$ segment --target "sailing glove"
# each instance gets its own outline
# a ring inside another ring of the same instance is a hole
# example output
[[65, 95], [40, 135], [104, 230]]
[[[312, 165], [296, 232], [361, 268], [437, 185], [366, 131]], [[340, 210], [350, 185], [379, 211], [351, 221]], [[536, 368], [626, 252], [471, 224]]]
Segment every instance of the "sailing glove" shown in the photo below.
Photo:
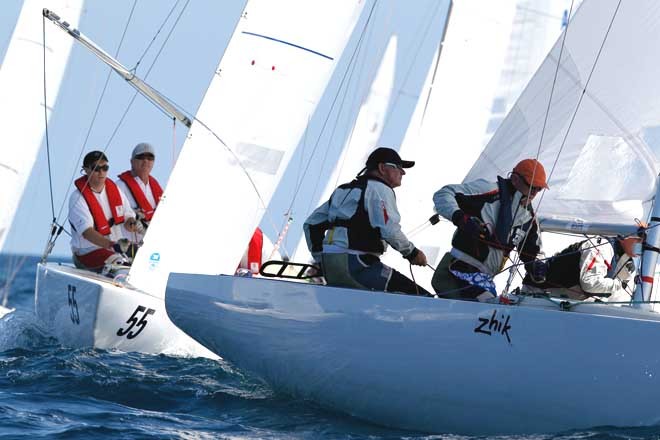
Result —
[[487, 226], [477, 217], [468, 215], [459, 209], [452, 214], [452, 222], [460, 229], [470, 236], [476, 239], [488, 236], [489, 232]]

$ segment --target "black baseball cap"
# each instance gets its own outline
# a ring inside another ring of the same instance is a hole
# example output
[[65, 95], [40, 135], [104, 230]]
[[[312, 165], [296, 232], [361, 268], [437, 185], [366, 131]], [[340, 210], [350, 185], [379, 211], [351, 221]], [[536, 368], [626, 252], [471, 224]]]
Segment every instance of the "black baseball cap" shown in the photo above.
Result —
[[107, 156], [101, 151], [92, 151], [87, 153], [83, 160], [83, 168], [89, 168], [93, 166], [100, 160], [108, 162]]
[[378, 163], [391, 163], [397, 165], [399, 165], [403, 168], [410, 168], [415, 165], [415, 161], [408, 161], [402, 160], [398, 153], [394, 150], [390, 148], [384, 147], [379, 147], [372, 152], [369, 156], [367, 160], [366, 165], [367, 169], [373, 169], [377, 168]]

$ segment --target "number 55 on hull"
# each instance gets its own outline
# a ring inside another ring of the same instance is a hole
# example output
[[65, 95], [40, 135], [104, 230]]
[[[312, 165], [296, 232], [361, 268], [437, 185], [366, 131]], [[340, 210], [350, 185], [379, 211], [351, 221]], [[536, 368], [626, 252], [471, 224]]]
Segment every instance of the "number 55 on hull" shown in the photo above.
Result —
[[214, 358], [218, 357], [185, 334], [173, 324], [166, 313], [163, 300], [126, 286], [116, 284], [110, 279], [68, 266], [50, 263], [38, 265], [35, 307], [38, 319], [46, 326], [47, 330], [65, 346], [76, 347], [91, 347], [152, 354], [168, 354]]

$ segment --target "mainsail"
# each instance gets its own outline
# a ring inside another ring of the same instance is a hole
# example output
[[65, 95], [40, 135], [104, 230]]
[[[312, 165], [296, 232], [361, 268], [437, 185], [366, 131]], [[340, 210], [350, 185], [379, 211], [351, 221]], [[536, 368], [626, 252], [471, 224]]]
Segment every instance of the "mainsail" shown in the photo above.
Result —
[[290, 0], [275, 2], [268, 0], [250, 0], [245, 9], [201, 105], [168, 183], [165, 193], [130, 272], [130, 283], [155, 295], [163, 295], [168, 274], [172, 271], [206, 274], [233, 273], [297, 145], [361, 13], [366, 0]]
[[7, 122], [6, 128], [3, 132], [3, 148], [0, 148], [0, 193], [0, 250], [2, 249], [41, 144], [44, 131], [44, 105], [49, 118], [57, 97], [60, 85], [72, 46], [73, 40], [65, 35], [58, 35], [48, 39], [48, 45], [45, 49], [47, 102], [44, 102], [44, 51], [42, 37], [42, 8], [48, 8], [57, 4], [62, 13], [66, 15], [73, 26], [77, 25], [82, 9], [83, 0], [69, 0], [64, 2], [53, 0], [25, 0], [4, 59], [0, 68], [0, 100], [3, 104], [0, 108], [0, 120]]
[[635, 218], [646, 219], [654, 196], [660, 164], [658, 157], [660, 150], [660, 109], [657, 105], [660, 94], [660, 84], [657, 79], [660, 62], [652, 49], [660, 46], [660, 35], [657, 24], [660, 20], [660, 4], [654, 1], [629, 1], [608, 0], [596, 2], [584, 2], [565, 32], [556, 44], [467, 176], [466, 180], [506, 175], [517, 161], [526, 157], [538, 157], [548, 173], [550, 189], [539, 196], [537, 213], [543, 218], [564, 222], [566, 229], [586, 233], [593, 224], [634, 225]]

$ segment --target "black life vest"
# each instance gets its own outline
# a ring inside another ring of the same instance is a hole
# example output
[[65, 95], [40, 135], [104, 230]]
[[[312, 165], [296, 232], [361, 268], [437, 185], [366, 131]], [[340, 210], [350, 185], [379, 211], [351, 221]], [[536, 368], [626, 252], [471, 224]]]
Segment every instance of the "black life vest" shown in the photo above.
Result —
[[[373, 176], [363, 175], [348, 183], [340, 185], [337, 189], [357, 189], [361, 192], [356, 211], [350, 219], [336, 219], [328, 224], [328, 229], [338, 226], [346, 228], [348, 239], [350, 249], [373, 253], [382, 254], [385, 250], [380, 229], [371, 225], [368, 213], [365, 208], [365, 194], [367, 185], [369, 180], [373, 180], [381, 182], [389, 187], [387, 183], [381, 179]], [[332, 205], [332, 198], [335, 194], [334, 192], [330, 199], [330, 205]]]

